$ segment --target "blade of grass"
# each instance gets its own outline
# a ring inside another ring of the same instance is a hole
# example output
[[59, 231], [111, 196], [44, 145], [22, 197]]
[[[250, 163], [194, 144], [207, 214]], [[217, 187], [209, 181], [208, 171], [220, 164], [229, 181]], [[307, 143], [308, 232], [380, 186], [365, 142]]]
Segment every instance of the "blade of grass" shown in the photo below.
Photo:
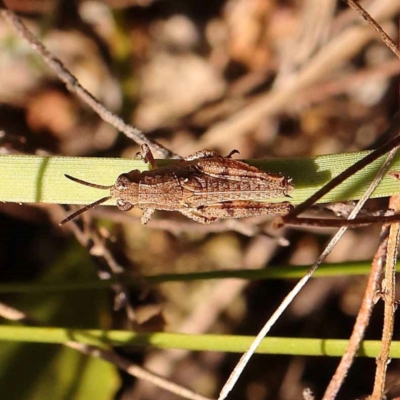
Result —
[[97, 158], [68, 157], [35, 156], [19, 155], [5, 155], [0, 157], [0, 167], [2, 171], [0, 175], [0, 184], [2, 189], [0, 195], [0, 201], [27, 203], [39, 202], [46, 203], [71, 204], [86, 204], [103, 197], [104, 191], [83, 186], [69, 180], [63, 175], [68, 174], [86, 181], [106, 185], [113, 184], [120, 173], [136, 169], [144, 170], [148, 168], [142, 161], [129, 159]]
[[[157, 332], [149, 334], [137, 333], [130, 331], [115, 330], [109, 331], [91, 329], [87, 330], [46, 327], [0, 326], [0, 340], [6, 341], [48, 343], [64, 343], [71, 340], [83, 343], [99, 345], [100, 341], [103, 345], [148, 347], [184, 349], [198, 351], [241, 352], [247, 349], [253, 338], [249, 336], [218, 335], [210, 334], [195, 335]], [[318, 356], [340, 356], [346, 348], [347, 340], [327, 339], [291, 338], [268, 337], [264, 339], [257, 351], [258, 353]], [[364, 341], [358, 355], [373, 358], [379, 353], [380, 341]], [[400, 342], [393, 342], [390, 357], [395, 358], [400, 358]]]
[[[301, 278], [307, 271], [309, 267], [308, 265], [286, 267], [278, 266], [271, 266], [267, 269], [261, 270], [238, 270], [206, 271], [197, 273], [163, 274], [143, 277], [148, 281], [154, 284], [160, 284], [172, 282], [187, 282], [199, 280], [230, 279], [262, 280], [271, 279], [286, 279]], [[71, 291], [101, 290], [109, 288], [115, 282], [112, 280], [93, 280], [91, 281], [65, 283], [67, 282], [63, 281], [56, 283], [52, 282], [47, 284], [31, 282], [32, 283], [4, 283], [0, 284], [0, 293], [35, 293], [40, 292], [57, 293]], [[370, 262], [366, 261], [343, 263], [322, 264], [312, 277], [348, 276], [359, 275], [367, 275], [370, 271]], [[123, 281], [127, 286], [137, 284], [136, 279], [126, 276]], [[397, 271], [400, 272], [400, 264], [397, 264]]]
[[[67, 174], [89, 182], [105, 185], [113, 184], [119, 174], [135, 169], [145, 170], [149, 167], [140, 160], [127, 159], [37, 156], [15, 155], [2, 155], [0, 159], [0, 184], [2, 189], [0, 193], [0, 201], [26, 203], [40, 202], [45, 203], [72, 204], [88, 204], [102, 197], [104, 192], [100, 190], [79, 185], [66, 179], [64, 175]], [[296, 159], [254, 160], [248, 162], [268, 172], [279, 172], [292, 178], [295, 186], [291, 201], [295, 204], [302, 202], [339, 173], [365, 156], [369, 152], [357, 152], [328, 155], [311, 158]], [[359, 198], [378, 169], [382, 162], [381, 158], [350, 178], [323, 198], [321, 202], [343, 201]], [[394, 182], [392, 178], [386, 176], [375, 192], [373, 197], [387, 197], [400, 190], [400, 183]], [[391, 169], [400, 169], [400, 156], [397, 156]], [[166, 165], [172, 161], [163, 161], [159, 165]], [[105, 204], [116, 204], [112, 199]], [[273, 201], [281, 201], [281, 198]]]

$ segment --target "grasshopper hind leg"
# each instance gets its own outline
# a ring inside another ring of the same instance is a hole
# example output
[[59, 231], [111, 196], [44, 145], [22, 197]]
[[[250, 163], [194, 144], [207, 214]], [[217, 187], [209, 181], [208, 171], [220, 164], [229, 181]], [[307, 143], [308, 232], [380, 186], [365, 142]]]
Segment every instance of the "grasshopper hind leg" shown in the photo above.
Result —
[[292, 206], [289, 202], [273, 203], [266, 203], [251, 201], [236, 200], [238, 201], [229, 201], [211, 205], [202, 206], [194, 210], [196, 218], [203, 219], [208, 222], [201, 222], [204, 223], [209, 223], [219, 219], [243, 218], [248, 217], [270, 214], [277, 215], [286, 215], [291, 210]]

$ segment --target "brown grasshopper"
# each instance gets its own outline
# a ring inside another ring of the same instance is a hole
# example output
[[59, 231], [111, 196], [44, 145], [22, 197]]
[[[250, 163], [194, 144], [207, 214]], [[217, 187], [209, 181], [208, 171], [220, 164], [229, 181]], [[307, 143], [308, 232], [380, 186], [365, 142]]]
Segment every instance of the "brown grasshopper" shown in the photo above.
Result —
[[110, 195], [86, 206], [64, 219], [60, 225], [64, 224], [86, 211], [110, 199], [116, 199], [116, 204], [120, 210], [127, 211], [136, 206], [144, 211], [141, 220], [141, 224], [147, 224], [155, 210], [178, 211], [184, 215], [200, 223], [207, 224], [219, 219], [250, 217], [265, 214], [286, 215], [292, 207], [289, 202], [267, 203], [260, 201], [270, 198], [286, 196], [294, 189], [290, 179], [282, 175], [264, 172], [255, 167], [230, 157], [239, 151], [234, 150], [228, 156], [224, 157], [215, 152], [207, 150], [200, 151], [170, 166], [158, 168], [149, 147], [144, 144], [137, 155], [146, 162], [150, 163], [152, 170], [143, 172], [133, 170], [118, 177], [114, 185], [106, 186], [89, 183], [67, 175], [66, 177], [78, 183], [95, 188], [110, 190]]

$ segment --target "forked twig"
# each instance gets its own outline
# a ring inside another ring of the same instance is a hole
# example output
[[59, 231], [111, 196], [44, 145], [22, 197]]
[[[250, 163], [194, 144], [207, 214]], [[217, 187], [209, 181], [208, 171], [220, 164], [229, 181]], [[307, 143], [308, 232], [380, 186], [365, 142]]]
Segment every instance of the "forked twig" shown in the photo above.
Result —
[[75, 94], [105, 121], [109, 123], [139, 145], [146, 144], [150, 146], [163, 158], [181, 158], [179, 156], [158, 143], [149, 139], [138, 129], [127, 124], [119, 117], [102, 105], [88, 90], [83, 87], [72, 73], [64, 66], [62, 62], [49, 51], [32, 33], [15, 13], [8, 9], [4, 1], [0, 0], [0, 13], [4, 18], [15, 30], [21, 37], [27, 41], [34, 51], [38, 53], [41, 57], [56, 74], [61, 81], [65, 83], [68, 90]]
[[[104, 360], [114, 365], [128, 374], [139, 379], [145, 380], [165, 390], [187, 399], [192, 400], [213, 400], [205, 396], [200, 395], [180, 385], [178, 385], [147, 370], [133, 363], [129, 360], [115, 353], [114, 351], [99, 347], [73, 341], [64, 342], [63, 345], [78, 351], [84, 354], [96, 357]], [[41, 325], [26, 314], [19, 310], [0, 302], [0, 316], [11, 321], [17, 321], [29, 325]]]

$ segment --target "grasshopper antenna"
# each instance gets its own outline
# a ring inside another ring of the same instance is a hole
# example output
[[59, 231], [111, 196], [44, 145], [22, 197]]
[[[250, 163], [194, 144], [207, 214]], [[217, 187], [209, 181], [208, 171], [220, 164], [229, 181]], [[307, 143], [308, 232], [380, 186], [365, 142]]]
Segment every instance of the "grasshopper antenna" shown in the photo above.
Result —
[[84, 207], [69, 215], [68, 217], [61, 221], [59, 225], [61, 226], [80, 215], [85, 212], [105, 202], [110, 199], [111, 199], [111, 196], [107, 196], [107, 197], [102, 198]]
[[81, 180], [77, 178], [71, 176], [67, 174], [65, 174], [65, 177], [73, 181], [83, 185], [95, 188], [102, 189], [109, 189], [114, 185], [107, 186], [95, 184]]
[[[63, 225], [73, 219], [77, 217], [83, 213], [105, 202], [110, 199], [111, 199], [111, 196], [106, 196], [82, 208], [71, 214], [66, 218], [60, 222], [59, 226]], [[87, 186], [100, 189], [110, 189], [113, 185], [108, 186], [100, 185], [95, 184], [84, 181], [66, 174], [64, 176], [73, 181], [81, 184]]]

